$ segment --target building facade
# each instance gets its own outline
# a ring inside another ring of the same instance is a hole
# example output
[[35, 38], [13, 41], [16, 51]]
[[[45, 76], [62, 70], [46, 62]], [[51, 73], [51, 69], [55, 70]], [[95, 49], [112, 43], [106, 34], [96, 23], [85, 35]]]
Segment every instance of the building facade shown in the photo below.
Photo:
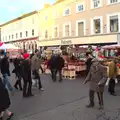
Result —
[[37, 49], [38, 45], [39, 35], [39, 29], [38, 25], [39, 19], [39, 15], [37, 11], [35, 11], [30, 13], [29, 13], [10, 21], [2, 25], [1, 26], [1, 41], [5, 43], [11, 43], [18, 47], [22, 49], [25, 49], [33, 51], [36, 49]]
[[40, 25], [39, 23], [41, 33], [39, 41], [40, 39], [39, 45], [42, 46], [53, 46], [60, 45], [81, 44], [99, 44], [104, 43], [102, 44], [117, 43], [118, 41], [118, 35], [120, 32], [120, 0], [58, 0], [55, 4], [51, 5], [46, 5], [44, 9], [39, 11], [40, 21]]

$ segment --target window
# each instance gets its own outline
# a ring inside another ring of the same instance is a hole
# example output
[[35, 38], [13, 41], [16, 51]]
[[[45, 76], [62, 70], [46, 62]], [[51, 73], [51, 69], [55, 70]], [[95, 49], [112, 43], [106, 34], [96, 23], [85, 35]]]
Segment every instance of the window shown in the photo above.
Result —
[[26, 37], [28, 37], [28, 31], [24, 32], [26, 33]]
[[118, 32], [119, 30], [119, 26], [118, 22], [119, 18], [118, 20], [118, 15], [114, 15], [116, 16], [110, 16], [110, 32]]
[[64, 14], [64, 16], [66, 16], [70, 15], [70, 9], [68, 8], [69, 9], [65, 9]]
[[91, 23], [92, 27], [91, 25], [91, 30], [92, 34], [96, 34], [103, 33], [103, 17], [102, 16], [100, 17], [94, 17], [91, 22], [93, 23]]
[[54, 38], [58, 37], [58, 27], [55, 27], [54, 30]]
[[14, 39], [14, 35], [12, 35], [12, 39]]
[[48, 30], [46, 30], [45, 33], [45, 38], [48, 38]]
[[20, 32], [20, 39], [22, 36], [22, 32]]
[[34, 29], [32, 29], [32, 36], [34, 36]]
[[85, 33], [84, 29], [85, 31], [85, 21], [78, 21], [77, 24], [77, 32], [78, 32], [77, 36], [84, 36]]
[[97, 8], [101, 7], [101, 3], [100, 0], [92, 0], [92, 8]]
[[18, 38], [18, 33], [16, 33], [16, 38]]
[[82, 4], [80, 4], [76, 6], [76, 11], [77, 13], [80, 12], [84, 11], [84, 5]]
[[101, 33], [101, 24], [100, 19], [94, 19], [93, 21], [94, 29], [94, 33]]
[[108, 0], [108, 4], [112, 4], [119, 3], [120, 1], [120, 0]]
[[65, 37], [71, 36], [70, 35], [70, 25], [65, 25]]

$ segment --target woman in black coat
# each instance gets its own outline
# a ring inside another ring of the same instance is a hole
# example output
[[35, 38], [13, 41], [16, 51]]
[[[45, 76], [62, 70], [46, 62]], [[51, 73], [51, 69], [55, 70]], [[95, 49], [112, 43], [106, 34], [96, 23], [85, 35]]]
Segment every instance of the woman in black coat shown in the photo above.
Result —
[[9, 111], [8, 110], [9, 107], [11, 103], [10, 100], [8, 92], [4, 84], [3, 83], [1, 77], [0, 79], [0, 97], [1, 95], [0, 100], [0, 120], [2, 120], [3, 114], [5, 112], [7, 112], [8, 117], [11, 118], [13, 115], [13, 113]]

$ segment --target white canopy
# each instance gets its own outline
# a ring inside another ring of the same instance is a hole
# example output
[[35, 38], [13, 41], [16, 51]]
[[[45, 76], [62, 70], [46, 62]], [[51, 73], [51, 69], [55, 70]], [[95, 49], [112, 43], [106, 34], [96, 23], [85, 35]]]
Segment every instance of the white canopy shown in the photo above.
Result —
[[19, 47], [17, 47], [12, 44], [2, 44], [4, 45], [0, 46], [0, 49], [6, 50], [7, 49], [19, 49]]
[[120, 48], [120, 45], [118, 44], [113, 44], [115, 45], [111, 45], [103, 46], [103, 49], [107, 49], [116, 48]]

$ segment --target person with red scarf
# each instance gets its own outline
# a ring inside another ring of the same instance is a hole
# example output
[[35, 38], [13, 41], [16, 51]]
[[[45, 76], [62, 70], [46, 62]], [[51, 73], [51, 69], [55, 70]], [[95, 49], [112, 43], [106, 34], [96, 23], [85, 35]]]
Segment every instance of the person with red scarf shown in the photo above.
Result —
[[24, 56], [23, 64], [22, 65], [23, 79], [24, 83], [23, 88], [23, 97], [29, 97], [33, 96], [32, 92], [31, 88], [32, 90], [32, 85], [31, 72], [31, 68], [30, 55], [28, 53], [24, 53], [23, 58]]

